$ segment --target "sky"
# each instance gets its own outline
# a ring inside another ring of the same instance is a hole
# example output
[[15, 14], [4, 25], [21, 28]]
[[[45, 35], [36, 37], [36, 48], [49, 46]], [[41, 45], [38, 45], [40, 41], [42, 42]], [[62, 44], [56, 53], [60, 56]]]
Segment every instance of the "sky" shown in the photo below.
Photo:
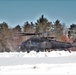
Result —
[[9, 23], [7, 24], [11, 27], [15, 27], [17, 25], [23, 26], [23, 25], [26, 21], [35, 23], [37, 19], [40, 19], [38, 18], [42, 15], [44, 15], [44, 17], [46, 17], [49, 21], [54, 23], [57, 19], [60, 20], [61, 23], [66, 23], [64, 24], [68, 27], [70, 27], [70, 25], [74, 23], [75, 25], [76, 23], [76, 0], [0, 0], [0, 23], [4, 22]]

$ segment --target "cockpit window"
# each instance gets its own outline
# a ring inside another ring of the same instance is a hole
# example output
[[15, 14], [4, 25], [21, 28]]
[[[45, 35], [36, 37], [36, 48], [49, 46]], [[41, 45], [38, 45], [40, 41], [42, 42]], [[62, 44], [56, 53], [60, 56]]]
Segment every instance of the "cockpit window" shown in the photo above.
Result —
[[37, 46], [38, 44], [38, 42], [31, 41], [27, 41], [26, 45], [29, 46]]

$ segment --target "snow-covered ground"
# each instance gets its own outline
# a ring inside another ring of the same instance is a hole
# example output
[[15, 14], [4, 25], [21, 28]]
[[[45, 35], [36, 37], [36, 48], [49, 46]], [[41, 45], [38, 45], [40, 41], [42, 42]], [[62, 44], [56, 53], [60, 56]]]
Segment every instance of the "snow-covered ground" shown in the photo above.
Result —
[[40, 74], [38, 75], [42, 74], [46, 75], [49, 74], [76, 74], [76, 52], [72, 52], [70, 53], [67, 51], [59, 51], [45, 52], [41, 52], [37, 53], [33, 51], [29, 52], [31, 53], [22, 52], [18, 53], [19, 52], [14, 52], [10, 53], [12, 52], [8, 53], [4, 52], [5, 53], [0, 53], [0, 75], [3, 74], [1, 75], [6, 74], [27, 74], [25, 75], [30, 74], [36, 74], [34, 75], [38, 74], [36, 75]]

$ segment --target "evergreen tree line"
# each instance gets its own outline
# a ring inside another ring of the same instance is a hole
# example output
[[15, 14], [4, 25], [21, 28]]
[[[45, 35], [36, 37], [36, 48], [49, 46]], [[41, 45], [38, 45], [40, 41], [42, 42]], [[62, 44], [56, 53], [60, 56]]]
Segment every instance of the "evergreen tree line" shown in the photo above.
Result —
[[[30, 22], [32, 23], [26, 22], [25, 22], [23, 26], [17, 25], [15, 26], [17, 27], [10, 28], [6, 22], [0, 23], [0, 52], [4, 52], [5, 51], [10, 52], [11, 51], [15, 51], [15, 49], [13, 48], [15, 48], [20, 45], [20, 44], [22, 41], [22, 37], [20, 36], [15, 36], [14, 34], [18, 32], [34, 33], [39, 33], [50, 32], [52, 36], [52, 34], [54, 34], [56, 38], [56, 39], [60, 39], [58, 38], [64, 34], [65, 24], [60, 22], [61, 21], [57, 20], [53, 23], [48, 21], [48, 19], [43, 16], [45, 15], [41, 15], [41, 16], [37, 21], [36, 23]], [[71, 30], [75, 29], [76, 31], [76, 24], [72, 24], [71, 26], [70, 24], [70, 28]], [[70, 36], [70, 31], [69, 34]]]

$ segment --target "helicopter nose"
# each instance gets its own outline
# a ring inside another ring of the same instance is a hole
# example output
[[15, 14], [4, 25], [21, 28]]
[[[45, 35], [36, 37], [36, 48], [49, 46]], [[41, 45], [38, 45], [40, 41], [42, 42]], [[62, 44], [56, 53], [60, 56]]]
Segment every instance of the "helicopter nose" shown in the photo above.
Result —
[[23, 46], [21, 45], [20, 44], [19, 49], [23, 49]]
[[20, 44], [19, 49], [22, 49], [22, 46]]
[[24, 45], [22, 43], [19, 47], [20, 49], [24, 49]]

